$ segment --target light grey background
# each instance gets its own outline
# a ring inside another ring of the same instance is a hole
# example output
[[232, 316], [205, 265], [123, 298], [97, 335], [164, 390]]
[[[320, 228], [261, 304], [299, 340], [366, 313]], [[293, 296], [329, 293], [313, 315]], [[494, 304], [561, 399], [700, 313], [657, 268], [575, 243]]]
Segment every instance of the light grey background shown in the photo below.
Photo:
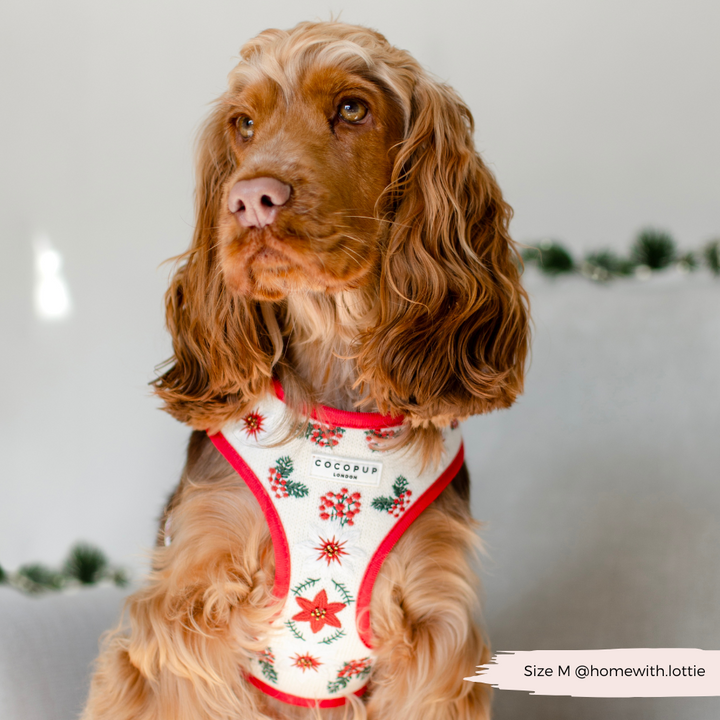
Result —
[[[57, 564], [77, 538], [92, 541], [139, 574], [154, 533], [154, 519], [180, 473], [187, 431], [157, 409], [146, 385], [170, 348], [162, 326], [162, 296], [170, 269], [161, 261], [186, 249], [192, 229], [192, 139], [244, 41], [268, 26], [290, 27], [301, 19], [339, 17], [375, 27], [460, 91], [476, 115], [478, 144], [516, 210], [512, 233], [523, 242], [557, 236], [577, 252], [608, 246], [624, 251], [640, 226], [667, 227], [687, 249], [720, 234], [720, 5], [710, 0], [577, 2], [568, 0], [326, 3], [316, 2], [64, 2], [11, 0], [0, 9], [0, 339], [0, 485], [0, 564], [11, 569], [31, 560]], [[476, 516], [486, 521], [486, 617], [495, 649], [637, 646], [720, 647], [719, 528], [720, 283], [705, 273], [682, 277], [671, 271], [648, 282], [625, 281], [601, 288], [578, 278], [550, 282], [529, 273], [536, 339], [526, 394], [514, 409], [466, 424]], [[497, 717], [578, 718], [715, 718], [720, 708], [715, 700], [612, 701], [533, 698], [517, 693], [497, 693]], [[49, 323], [33, 309], [33, 239], [45, 234], [61, 256], [73, 307], [69, 317]]]

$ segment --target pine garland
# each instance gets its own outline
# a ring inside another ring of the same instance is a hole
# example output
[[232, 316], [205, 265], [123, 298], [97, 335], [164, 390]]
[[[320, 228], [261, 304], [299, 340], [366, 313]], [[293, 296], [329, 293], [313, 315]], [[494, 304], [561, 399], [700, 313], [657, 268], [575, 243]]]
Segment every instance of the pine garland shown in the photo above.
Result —
[[100, 549], [87, 543], [78, 543], [71, 548], [61, 570], [54, 569], [40, 563], [25, 564], [13, 573], [7, 572], [0, 567], [0, 584], [7, 584], [17, 589], [30, 594], [37, 594], [49, 591], [55, 591], [74, 586], [89, 586], [104, 581], [110, 581], [121, 588], [129, 585], [129, 577], [127, 571], [121, 568], [111, 566], [106, 556]]
[[627, 256], [621, 256], [611, 250], [594, 251], [586, 254], [581, 263], [576, 262], [569, 250], [556, 241], [545, 241], [534, 247], [527, 247], [522, 254], [524, 262], [529, 265], [535, 265], [544, 273], [551, 276], [579, 272], [585, 277], [598, 282], [606, 282], [615, 278], [633, 276], [645, 279], [655, 272], [674, 266], [682, 273], [693, 272], [703, 265], [715, 275], [720, 277], [720, 239], [713, 240], [697, 251], [679, 252], [675, 241], [667, 231], [646, 228], [639, 232]]

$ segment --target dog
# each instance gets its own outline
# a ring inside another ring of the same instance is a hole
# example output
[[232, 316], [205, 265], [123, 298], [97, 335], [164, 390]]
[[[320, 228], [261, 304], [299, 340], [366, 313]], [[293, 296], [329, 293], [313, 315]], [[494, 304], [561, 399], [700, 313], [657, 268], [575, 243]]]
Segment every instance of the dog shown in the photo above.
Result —
[[[522, 389], [528, 345], [528, 300], [520, 282], [520, 262], [508, 229], [512, 211], [473, 144], [473, 116], [457, 94], [374, 30], [335, 22], [301, 23], [290, 31], [268, 30], [247, 43], [198, 140], [196, 227], [191, 247], [181, 258], [166, 296], [166, 315], [175, 353], [153, 385], [168, 413], [193, 428], [184, 473], [162, 516], [149, 582], [128, 600], [129, 627], [109, 634], [98, 662], [83, 720], [215, 720], [277, 718], [339, 718], [465, 720], [490, 717], [490, 695], [485, 685], [462, 681], [490, 656], [477, 621], [477, 588], [471, 560], [479, 544], [469, 509], [469, 485], [457, 424], [468, 416], [510, 406]], [[346, 581], [336, 579], [365, 518], [373, 525], [374, 544]], [[346, 656], [326, 654], [336, 639], [345, 643]], [[292, 692], [279, 689], [285, 674]]]

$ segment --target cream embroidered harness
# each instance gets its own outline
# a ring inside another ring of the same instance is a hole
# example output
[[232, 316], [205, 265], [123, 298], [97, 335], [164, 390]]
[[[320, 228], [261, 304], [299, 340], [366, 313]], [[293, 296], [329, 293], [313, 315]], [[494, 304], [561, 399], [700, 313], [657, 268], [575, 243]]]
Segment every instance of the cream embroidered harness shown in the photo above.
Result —
[[286, 600], [273, 625], [266, 649], [252, 662], [249, 680], [270, 695], [295, 705], [329, 707], [345, 704], [347, 694], [363, 694], [373, 663], [369, 610], [372, 588], [383, 561], [399, 537], [456, 475], [463, 461], [462, 438], [456, 423], [443, 432], [446, 452], [441, 466], [420, 473], [408, 452], [379, 450], [377, 442], [398, 432], [403, 419], [369, 413], [347, 412], [324, 408], [310, 420], [306, 434], [281, 445], [271, 445], [286, 413], [281, 387], [276, 385], [277, 397], [267, 395], [257, 408], [210, 439], [246, 482], [262, 507], [272, 535], [276, 567], [274, 594]]

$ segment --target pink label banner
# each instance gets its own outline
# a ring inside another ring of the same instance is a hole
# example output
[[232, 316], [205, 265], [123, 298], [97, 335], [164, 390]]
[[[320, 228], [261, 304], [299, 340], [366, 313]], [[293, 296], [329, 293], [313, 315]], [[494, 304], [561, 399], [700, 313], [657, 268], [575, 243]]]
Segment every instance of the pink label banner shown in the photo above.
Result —
[[720, 651], [680, 648], [646, 648], [634, 649], [508, 651], [496, 653], [490, 663], [478, 667], [478, 674], [464, 680], [489, 684], [498, 689], [527, 691], [532, 694], [580, 697], [667, 697], [720, 696]]

